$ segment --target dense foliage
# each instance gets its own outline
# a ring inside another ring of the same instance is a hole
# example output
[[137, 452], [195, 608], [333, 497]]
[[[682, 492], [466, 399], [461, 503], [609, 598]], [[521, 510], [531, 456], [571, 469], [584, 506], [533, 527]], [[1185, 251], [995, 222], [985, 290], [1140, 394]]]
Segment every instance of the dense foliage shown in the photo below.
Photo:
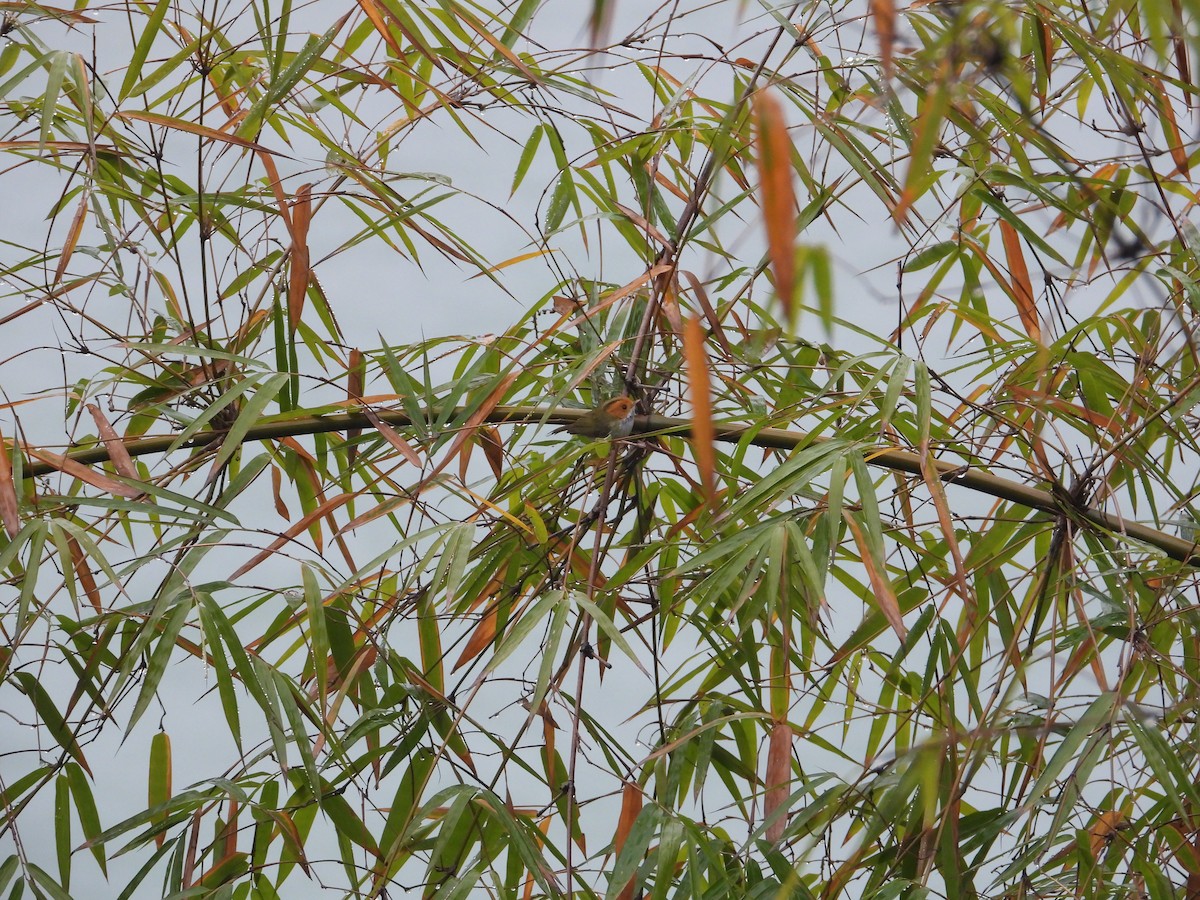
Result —
[[[1200, 234], [1193, 224], [1195, 3], [1168, 2], [675, 3], [419, 2], [188, 4], [167, 0], [55, 8], [22, 1], [0, 4], [0, 378], [5, 394], [0, 461], [0, 888], [9, 896], [835, 897], [1200, 897], [1200, 601], [1194, 567]], [[553, 431], [618, 394], [638, 401], [633, 435], [616, 441]]]

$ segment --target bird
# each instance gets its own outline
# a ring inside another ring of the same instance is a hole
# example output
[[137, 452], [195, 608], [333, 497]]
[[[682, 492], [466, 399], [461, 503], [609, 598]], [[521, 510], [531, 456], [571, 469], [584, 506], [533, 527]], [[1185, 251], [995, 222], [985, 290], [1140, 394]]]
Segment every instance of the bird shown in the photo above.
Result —
[[620, 395], [555, 430], [592, 438], [621, 438], [629, 436], [633, 430], [635, 401], [627, 395]]

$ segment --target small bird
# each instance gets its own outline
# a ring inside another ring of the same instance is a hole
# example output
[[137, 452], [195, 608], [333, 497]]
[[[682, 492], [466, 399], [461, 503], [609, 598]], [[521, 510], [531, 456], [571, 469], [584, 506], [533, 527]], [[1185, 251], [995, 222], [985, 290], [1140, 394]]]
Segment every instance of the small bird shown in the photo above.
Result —
[[633, 430], [635, 401], [627, 395], [620, 395], [581, 416], [572, 422], [560, 427], [555, 431], [566, 431], [571, 434], [595, 438], [626, 438]]

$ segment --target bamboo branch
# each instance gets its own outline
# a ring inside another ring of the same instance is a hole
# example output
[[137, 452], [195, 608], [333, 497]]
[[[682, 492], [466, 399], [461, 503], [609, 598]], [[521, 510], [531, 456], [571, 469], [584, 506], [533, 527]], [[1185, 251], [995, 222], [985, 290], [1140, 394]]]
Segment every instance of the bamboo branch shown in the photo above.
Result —
[[[942, 481], [1055, 515], [1062, 515], [1155, 547], [1174, 560], [1200, 568], [1200, 545], [1090, 506], [1072, 504], [1061, 492], [1017, 483], [965, 465], [935, 459], [934, 465]], [[373, 428], [364, 411], [270, 422], [250, 428], [245, 437], [246, 442], [301, 435]], [[736, 444], [751, 432], [751, 445], [788, 450], [799, 446], [832, 442], [833, 438], [775, 428], [714, 424], [716, 441]], [[575, 421], [588, 410], [526, 406], [499, 406], [483, 420], [490, 423], [565, 424]], [[913, 452], [879, 446], [863, 450], [868, 465], [919, 476], [921, 472], [920, 456]], [[640, 416], [635, 420], [634, 435], [666, 434], [684, 436], [690, 435], [690, 419], [658, 416]], [[177, 438], [168, 435], [125, 440], [125, 448], [131, 457], [165, 452]], [[81, 465], [107, 462], [111, 458], [103, 444], [66, 453], [66, 458]], [[374, 415], [386, 424], [403, 427], [413, 425], [410, 415], [399, 410], [376, 411]], [[181, 446], [187, 449], [201, 448], [223, 439], [225, 431], [208, 431], [191, 438]], [[25, 464], [24, 474], [30, 478], [58, 471], [55, 466], [43, 461]]]

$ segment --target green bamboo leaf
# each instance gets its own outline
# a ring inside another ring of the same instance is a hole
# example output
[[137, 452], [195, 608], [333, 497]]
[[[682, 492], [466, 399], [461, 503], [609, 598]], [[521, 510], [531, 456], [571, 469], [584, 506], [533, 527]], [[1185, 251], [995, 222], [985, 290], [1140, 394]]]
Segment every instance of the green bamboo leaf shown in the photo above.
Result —
[[[147, 773], [147, 805], [149, 810], [155, 811], [147, 821], [160, 827], [166, 824], [169, 814], [169, 804], [173, 795], [173, 764], [170, 739], [168, 733], [160, 731], [154, 734], [151, 740], [150, 754]], [[103, 834], [99, 840], [106, 839]], [[161, 836], [159, 842], [160, 847], [162, 843]]]
[[[87, 777], [82, 768], [72, 761], [64, 767], [83, 835], [88, 842], [93, 842], [101, 832], [99, 815]], [[107, 876], [106, 851], [102, 844], [91, 843], [91, 851], [102, 872]]]
[[463, 578], [475, 540], [475, 525], [471, 522], [461, 522], [450, 527], [438, 559], [438, 564], [431, 581], [431, 591], [444, 593], [448, 604], [452, 606], [459, 593]]
[[[648, 850], [651, 841], [664, 823], [662, 811], [654, 803], [642, 807], [632, 827], [618, 856], [610, 878], [606, 899], [613, 900], [629, 887]], [[632, 894], [636, 896], [640, 888], [639, 882], [634, 880]]]
[[536, 685], [528, 703], [528, 708], [532, 711], [539, 710], [549, 688], [551, 677], [557, 665], [556, 659], [564, 636], [570, 604], [568, 592], [554, 591], [556, 600], [541, 650], [541, 656]]
[[340, 19], [321, 35], [309, 35], [302, 49], [295, 54], [290, 65], [273, 79], [268, 89], [248, 112], [244, 121], [238, 129], [238, 135], [249, 139], [256, 135], [268, 110], [280, 103], [296, 86], [330, 45], [349, 17], [348, 15]]
[[151, 47], [161, 31], [162, 25], [170, 5], [170, 0], [159, 0], [145, 21], [135, 47], [117, 98], [123, 100], [129, 97], [133, 88], [140, 78], [142, 68], [149, 54]]
[[318, 796], [320, 780], [313, 749], [312, 741], [305, 723], [305, 717], [314, 722], [321, 722], [320, 716], [312, 710], [309, 702], [287, 676], [272, 667], [268, 670], [273, 681], [279, 707], [291, 731], [292, 743], [301, 760], [303, 771], [308, 779], [307, 784], [314, 796]]
[[35, 602], [35, 593], [42, 562], [42, 554], [47, 534], [47, 523], [39, 522], [37, 527], [30, 533], [28, 555], [22, 578], [15, 626], [17, 633], [23, 632], [28, 624], [31, 611]]
[[322, 810], [334, 824], [340, 835], [346, 837], [373, 855], [379, 855], [379, 848], [366, 824], [357, 816], [340, 793], [325, 791], [318, 801]]
[[544, 229], [547, 234], [551, 234], [557, 231], [562, 224], [567, 211], [573, 202], [578, 203], [577, 196], [571, 170], [565, 169], [560, 175], [553, 192], [547, 211]]
[[564, 592], [551, 590], [546, 592], [510, 626], [498, 644], [485, 670], [493, 673], [524, 641], [533, 630], [538, 627], [553, 610], [564, 603]]
[[326, 621], [324, 601], [315, 573], [310, 566], [304, 565], [302, 569], [303, 590], [309, 625], [309, 637], [311, 644], [311, 654], [318, 691], [319, 701], [323, 708], [326, 702], [328, 683], [330, 652], [330, 641]]
[[19, 868], [19, 861], [16, 855], [10, 855], [0, 863], [0, 891], [7, 890], [9, 883], [16, 874]]
[[439, 885], [447, 880], [448, 873], [459, 870], [470, 856], [471, 849], [478, 840], [480, 835], [472, 803], [476, 792], [474, 788], [464, 786], [440, 792], [437, 797], [454, 798], [441, 819], [431, 853], [427, 879], [429, 885]]
[[71, 808], [69, 783], [66, 775], [59, 775], [55, 780], [54, 828], [60, 883], [65, 891], [69, 892], [71, 868]]
[[525, 177], [532, 163], [542, 139], [544, 132], [545, 126], [537, 125], [526, 142], [516, 168], [510, 190], [510, 198], [514, 195]]
[[445, 686], [444, 654], [442, 648], [441, 625], [431, 600], [427, 594], [419, 600], [417, 616], [418, 638], [422, 663], [421, 670], [422, 677], [429, 682], [436, 691], [444, 694]]
[[1074, 725], [1070, 729], [1039, 776], [1030, 792], [1031, 797], [1045, 796], [1051, 785], [1071, 762], [1079, 757], [1081, 745], [1096, 741], [1107, 740], [1107, 730], [1117, 698], [1113, 692], [1104, 692], [1097, 697]]
[[147, 631], [153, 630], [161, 632], [147, 663], [140, 692], [126, 727], [126, 735], [131, 734], [134, 727], [153, 699], [164, 676], [180, 632], [187, 621], [191, 608], [189, 604], [180, 600], [168, 614], [162, 618], [148, 620], [144, 626]]
[[613, 621], [599, 606], [588, 599], [586, 595], [578, 591], [572, 591], [570, 596], [573, 601], [588, 613], [597, 624], [601, 632], [611, 640], [630, 660], [639, 670], [649, 678], [651, 674], [639, 660], [636, 653], [623, 634]]
[[46, 85], [42, 95], [41, 126], [39, 136], [39, 149], [44, 151], [47, 143], [50, 139], [54, 124], [56, 120], [57, 106], [65, 76], [73, 58], [72, 54], [66, 51], [54, 51], [46, 57], [49, 62]]
[[266, 378], [239, 412], [238, 417], [223, 439], [212, 465], [212, 471], [218, 471], [240, 450], [241, 444], [249, 430], [260, 420], [266, 408], [290, 379], [290, 375], [279, 373]]
[[417, 749], [409, 757], [409, 765], [396, 788], [379, 841], [385, 861], [390, 862], [400, 848], [402, 840], [417, 816], [423, 794], [429, 782], [437, 760], [433, 752], [427, 748], [422, 747]]
[[58, 745], [90, 775], [92, 774], [72, 729], [63, 717], [53, 700], [40, 681], [28, 672], [21, 671], [12, 673], [8, 676], [18, 689], [30, 699], [45, 729]]
[[71, 896], [66, 888], [58, 883], [47, 873], [37, 865], [29, 864], [29, 870], [33, 877], [33, 882], [53, 900], [72, 900]]
[[[0, 84], [0, 97], [7, 98], [28, 76], [41, 69], [45, 69], [52, 54], [48, 53], [43, 56], [39, 56], [10, 78]], [[14, 45], [10, 44], [5, 53]]]
[[210, 405], [183, 428], [165, 452], [170, 454], [183, 446], [207, 427], [222, 411], [231, 407], [238, 410], [238, 401], [246, 394], [260, 388], [261, 383], [258, 378], [251, 377], [243, 379], [224, 392]]

